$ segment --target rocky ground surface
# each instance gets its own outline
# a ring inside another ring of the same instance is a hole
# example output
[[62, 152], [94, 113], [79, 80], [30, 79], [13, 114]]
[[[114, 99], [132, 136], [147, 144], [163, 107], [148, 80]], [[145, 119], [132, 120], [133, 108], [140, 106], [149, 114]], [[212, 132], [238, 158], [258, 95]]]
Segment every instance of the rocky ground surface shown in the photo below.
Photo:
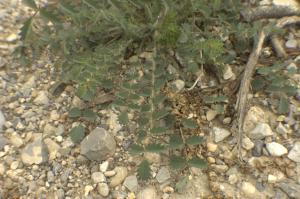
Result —
[[[235, 145], [236, 141], [230, 129], [230, 122], [233, 118], [220, 119], [213, 111], [209, 110], [199, 117], [208, 121], [210, 131], [205, 135], [207, 139], [203, 145], [209, 166], [203, 171], [191, 167], [191, 174], [188, 178], [188, 184], [182, 194], [175, 193], [173, 178], [179, 175], [169, 169], [164, 158], [157, 154], [148, 153], [144, 155], [152, 164], [151, 168], [153, 177], [148, 184], [137, 180], [135, 165], [140, 161], [140, 157], [130, 156], [127, 151], [129, 146], [132, 142], [132, 130], [122, 127], [118, 122], [116, 113], [112, 110], [99, 110], [96, 121], [97, 125], [89, 125], [87, 135], [81, 143], [75, 145], [69, 137], [69, 132], [72, 127], [77, 126], [78, 122], [68, 118], [68, 111], [70, 107], [80, 107], [85, 105], [79, 98], [74, 97], [74, 89], [69, 85], [59, 97], [52, 96], [49, 92], [50, 86], [54, 84], [52, 77], [54, 76], [51, 62], [42, 60], [27, 68], [20, 66], [12, 56], [13, 50], [17, 44], [17, 32], [27, 12], [18, 0], [1, 0], [0, 5], [0, 183], [0, 199], [23, 198], [76, 199], [83, 198], [150, 199], [161, 198], [165, 199], [240, 198], [272, 198], [277, 199], [300, 198], [300, 97], [291, 99], [291, 107], [288, 116], [277, 115], [272, 104], [272, 98], [258, 94], [250, 96], [252, 105], [247, 114], [244, 127], [247, 136], [243, 140], [243, 157], [246, 163], [239, 163], [234, 155], [236, 149]], [[295, 30], [286, 36], [286, 48], [300, 49], [300, 30]], [[288, 66], [296, 67], [299, 72], [300, 57], [295, 56], [288, 59]], [[299, 73], [294, 76], [300, 82]]]

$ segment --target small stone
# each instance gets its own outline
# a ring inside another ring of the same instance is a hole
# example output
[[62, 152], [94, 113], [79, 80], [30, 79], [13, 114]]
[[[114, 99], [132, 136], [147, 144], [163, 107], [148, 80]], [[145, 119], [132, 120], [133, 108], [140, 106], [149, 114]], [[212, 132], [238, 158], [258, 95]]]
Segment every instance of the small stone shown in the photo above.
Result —
[[161, 158], [160, 154], [156, 153], [146, 152], [144, 154], [144, 158], [148, 161], [150, 162], [148, 163], [159, 163], [161, 162]]
[[213, 131], [214, 139], [215, 142], [220, 142], [222, 141], [230, 135], [231, 135], [231, 131], [230, 133], [228, 130], [221, 128], [217, 127], [213, 127]]
[[0, 176], [3, 176], [5, 173], [6, 169], [4, 164], [2, 163], [0, 163]]
[[116, 147], [116, 143], [114, 139], [109, 132], [102, 128], [95, 128], [89, 135], [85, 137], [81, 143], [80, 147], [81, 149], [81, 154], [86, 156], [88, 159], [97, 161], [101, 161], [105, 159], [109, 156], [112, 156], [115, 152]]
[[109, 162], [107, 161], [103, 161], [105, 162], [101, 163], [99, 168], [101, 172], [104, 172], [102, 173], [106, 172], [109, 166]]
[[300, 163], [300, 142], [296, 142], [298, 143], [295, 143], [293, 147], [290, 151], [288, 155], [288, 158], [294, 161], [295, 162]]
[[216, 162], [215, 158], [211, 157], [208, 157], [207, 159], [208, 163], [213, 164]]
[[97, 187], [98, 193], [102, 196], [107, 197], [109, 194], [109, 186], [105, 183], [99, 183]]
[[63, 189], [58, 189], [55, 193], [55, 199], [65, 199], [65, 193]]
[[91, 177], [94, 183], [106, 182], [106, 178], [103, 173], [99, 172], [93, 172]]
[[288, 48], [295, 48], [293, 49], [297, 48], [298, 44], [297, 40], [293, 39], [290, 39], [286, 41], [285, 46]]
[[214, 110], [208, 110], [206, 114], [206, 117], [207, 121], [211, 121], [219, 114]]
[[287, 130], [286, 127], [283, 126], [281, 122], [280, 122], [277, 127], [276, 130], [279, 134], [284, 135], [289, 131]]
[[169, 180], [171, 176], [170, 177], [170, 173], [167, 167], [162, 167], [158, 172], [156, 176], [156, 178], [159, 183], [163, 183], [168, 180]]
[[49, 138], [46, 138], [44, 141], [44, 142], [46, 145], [48, 149], [49, 155], [49, 159], [50, 161], [56, 159], [57, 155], [60, 150], [61, 147], [55, 142]]
[[8, 144], [8, 140], [1, 134], [0, 135], [0, 149], [1, 151], [4, 147], [4, 146]]
[[225, 71], [223, 75], [223, 79], [225, 80], [232, 79], [230, 78], [234, 79], [235, 78], [235, 74], [232, 72], [232, 68], [228, 65], [227, 64]]
[[258, 106], [254, 106], [250, 108], [246, 115], [243, 127], [243, 130], [247, 133], [252, 130], [256, 127], [258, 123], [262, 123], [265, 122], [265, 114], [263, 110], [259, 107]]
[[174, 81], [173, 80], [172, 85], [173, 87], [176, 92], [180, 92], [184, 89], [185, 85], [185, 82], [182, 80], [179, 79]]
[[2, 131], [2, 129], [5, 123], [5, 119], [4, 115], [0, 109], [0, 134]]
[[258, 123], [256, 127], [251, 131], [248, 134], [248, 136], [252, 139], [262, 139], [266, 137], [267, 136], [272, 136], [273, 134], [271, 127], [266, 123]]
[[153, 187], [146, 187], [146, 188], [140, 191], [137, 195], [137, 199], [159, 199], [158, 194], [157, 196], [156, 189]]
[[274, 156], [278, 157], [288, 153], [288, 151], [284, 146], [280, 144], [275, 142], [270, 142], [272, 143], [268, 143], [267, 142], [266, 147], [269, 153], [273, 156]]
[[88, 196], [90, 192], [94, 189], [93, 186], [89, 185], [86, 185], [84, 189], [84, 195], [87, 196]]
[[244, 193], [249, 197], [249, 196], [253, 196], [256, 192], [256, 190], [255, 186], [248, 182], [244, 182], [243, 181], [242, 186], [241, 188]]
[[116, 175], [116, 171], [112, 170], [111, 171], [107, 171], [103, 174], [107, 177], [111, 177], [115, 175]]
[[251, 150], [254, 146], [254, 144], [251, 140], [250, 138], [246, 137], [244, 139], [243, 137], [242, 143], [242, 147], [247, 150]]
[[230, 124], [231, 122], [231, 118], [229, 117], [227, 117], [223, 119], [223, 124]]
[[60, 116], [58, 112], [56, 110], [52, 110], [50, 113], [50, 119], [54, 121], [55, 121], [59, 120]]
[[116, 175], [114, 175], [111, 179], [110, 185], [111, 187], [115, 187], [119, 185], [123, 182], [127, 175], [128, 174], [127, 169], [126, 167], [117, 167], [114, 169], [116, 173]]
[[278, 182], [284, 179], [284, 177], [285, 177], [283, 173], [279, 171], [277, 171], [273, 174], [269, 174], [268, 177], [268, 183], [273, 184]]
[[215, 152], [217, 149], [218, 147], [219, 146], [213, 143], [209, 143], [211, 142], [207, 143], [207, 150], [210, 152]]
[[170, 186], [167, 186], [163, 188], [163, 193], [170, 193], [168, 194], [174, 193], [174, 188]]
[[252, 150], [252, 155], [255, 157], [260, 157], [262, 155], [262, 151], [264, 146], [264, 142], [261, 140], [255, 140], [254, 144], [254, 148]]
[[236, 174], [231, 174], [230, 176], [229, 174], [228, 180], [229, 184], [231, 184], [232, 185], [237, 183], [238, 182], [238, 178]]
[[126, 177], [123, 184], [128, 190], [132, 192], [136, 192], [138, 188], [138, 184], [137, 177], [134, 175]]
[[39, 95], [34, 99], [34, 103], [37, 105], [47, 105], [45, 106], [49, 105], [49, 101], [47, 92], [43, 91], [41, 91], [37, 94]]
[[12, 42], [18, 39], [18, 35], [14, 33], [13, 33], [9, 35], [6, 39], [7, 42]]
[[21, 155], [21, 159], [24, 164], [30, 164], [28, 165], [36, 164], [40, 164], [46, 162], [48, 159], [48, 152], [47, 147], [42, 140], [41, 136], [40, 138], [38, 138], [34, 141], [31, 143], [27, 144], [27, 146], [22, 150]]
[[12, 170], [16, 170], [19, 166], [19, 161], [13, 161], [10, 166], [10, 167]]

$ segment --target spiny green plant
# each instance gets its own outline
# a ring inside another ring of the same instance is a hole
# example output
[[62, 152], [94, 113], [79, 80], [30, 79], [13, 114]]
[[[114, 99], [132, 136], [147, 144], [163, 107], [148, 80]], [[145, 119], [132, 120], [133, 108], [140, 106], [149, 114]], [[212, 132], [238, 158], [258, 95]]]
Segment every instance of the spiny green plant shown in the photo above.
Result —
[[[230, 50], [241, 50], [253, 36], [253, 30], [250, 25], [239, 20], [239, 12], [242, 6], [239, 0], [147, 0], [57, 0], [45, 5], [37, 5], [34, 0], [24, 0], [33, 10], [33, 14], [24, 24], [20, 33], [23, 43], [18, 49], [25, 62], [28, 57], [32, 60], [38, 59], [46, 49], [54, 59], [58, 70], [62, 72], [59, 83], [72, 84], [76, 86], [76, 95], [87, 101], [93, 101], [99, 88], [114, 91], [116, 99], [111, 105], [120, 111], [119, 120], [124, 125], [129, 122], [128, 111], [135, 114], [138, 127], [136, 142], [131, 148], [130, 152], [134, 154], [141, 154], [147, 152], [170, 154], [170, 166], [175, 169], [183, 169], [189, 166], [201, 168], [205, 166], [206, 162], [198, 156], [189, 157], [184, 155], [187, 148], [195, 149], [201, 144], [203, 138], [190, 132], [199, 127], [194, 120], [185, 118], [178, 118], [171, 114], [172, 110], [167, 97], [164, 92], [169, 82], [179, 76], [189, 84], [201, 65], [206, 65], [214, 69], [218, 73], [222, 73], [224, 65], [235, 59]], [[146, 179], [150, 177], [150, 164], [144, 159], [138, 167], [138, 173], [141, 179]], [[89, 111], [72, 109], [69, 117], [78, 118], [94, 118], [94, 114]], [[81, 127], [77, 127], [72, 133], [79, 136], [74, 139], [75, 143], [81, 139], [84, 132]], [[222, 97], [207, 98], [207, 103], [215, 104], [225, 102]], [[178, 74], [170, 74], [167, 69], [167, 65], [172, 65]], [[220, 107], [215, 108], [220, 111]]]

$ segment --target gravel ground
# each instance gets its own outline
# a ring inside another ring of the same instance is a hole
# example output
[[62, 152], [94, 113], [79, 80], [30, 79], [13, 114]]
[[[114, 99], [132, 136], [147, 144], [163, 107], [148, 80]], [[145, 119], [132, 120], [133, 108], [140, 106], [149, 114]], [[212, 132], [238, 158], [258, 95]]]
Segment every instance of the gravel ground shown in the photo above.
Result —
[[[177, 174], [171, 171], [167, 166], [163, 156], [149, 153], [145, 154], [145, 158], [152, 162], [151, 166], [153, 177], [147, 184], [137, 181], [135, 167], [140, 161], [141, 157], [130, 156], [126, 151], [132, 142], [132, 133], [134, 129], [122, 127], [117, 120], [117, 114], [112, 110], [100, 110], [96, 120], [97, 126], [87, 122], [88, 136], [79, 144], [74, 144], [68, 135], [71, 128], [80, 125], [77, 121], [68, 118], [68, 111], [70, 107], [85, 107], [84, 102], [74, 96], [74, 88], [69, 85], [59, 97], [54, 97], [49, 92], [49, 88], [55, 83], [51, 77], [55, 76], [51, 61], [44, 58], [28, 67], [21, 66], [12, 55], [13, 50], [17, 46], [18, 30], [28, 12], [18, 0], [1, 0], [0, 5], [0, 199], [18, 198], [81, 199], [105, 198], [124, 199], [152, 199], [159, 198], [168, 199], [237, 198], [272, 198], [276, 199], [295, 198], [300, 198], [300, 98], [291, 99], [291, 107], [288, 116], [277, 115], [273, 106], [273, 99], [266, 96], [257, 94], [250, 97], [253, 105], [249, 109], [244, 126], [246, 136], [243, 140], [243, 152], [244, 164], [239, 163], [234, 156], [236, 149], [235, 145], [236, 141], [230, 129], [230, 117], [218, 123], [218, 117], [213, 112], [209, 111], [201, 117], [209, 121], [209, 131], [204, 147], [209, 167], [204, 171], [192, 167], [187, 186], [182, 194], [174, 193], [174, 184], [172, 180]], [[300, 31], [293, 29], [286, 37], [286, 47], [300, 49]], [[300, 83], [299, 63], [300, 56], [290, 58], [286, 67], [296, 67], [299, 73], [292, 76]]]

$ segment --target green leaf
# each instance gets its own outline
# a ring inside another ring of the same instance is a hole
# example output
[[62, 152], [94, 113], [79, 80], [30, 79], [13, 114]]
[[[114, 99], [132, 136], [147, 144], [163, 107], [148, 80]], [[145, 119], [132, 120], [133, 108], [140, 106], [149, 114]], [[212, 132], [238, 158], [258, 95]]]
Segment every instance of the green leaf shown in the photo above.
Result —
[[140, 110], [140, 106], [137, 104], [133, 103], [129, 103], [128, 106], [129, 108], [134, 110], [139, 111]]
[[265, 82], [262, 78], [258, 77], [256, 78], [254, 78], [251, 83], [251, 85], [254, 91], [258, 91], [262, 89], [265, 85]]
[[68, 114], [70, 118], [74, 118], [82, 116], [81, 115], [81, 110], [79, 108], [75, 107], [76, 108], [72, 108], [69, 112], [69, 114]]
[[138, 155], [144, 152], [144, 148], [142, 146], [135, 144], [133, 144], [130, 149], [129, 152], [130, 153], [134, 155]]
[[182, 118], [182, 122], [185, 128], [194, 129], [196, 129], [198, 127], [197, 122], [193, 121], [195, 120], [189, 119], [184, 118], [183, 120]]
[[74, 143], [78, 143], [84, 138], [85, 134], [85, 130], [84, 126], [80, 125], [79, 126], [72, 128], [69, 134], [69, 135], [71, 139]]
[[288, 113], [289, 109], [289, 102], [287, 98], [282, 96], [280, 99], [278, 107], [278, 113], [280, 114], [284, 114]]
[[153, 112], [152, 116], [153, 118], [153, 119], [157, 120], [162, 118], [168, 115], [169, 114], [169, 110], [167, 109], [163, 109]]
[[93, 121], [97, 118], [97, 114], [91, 110], [90, 109], [86, 109], [82, 111], [82, 117], [87, 120], [89, 121]]
[[165, 127], [155, 127], [151, 129], [150, 132], [154, 134], [161, 134], [167, 131], [168, 129]]
[[170, 148], [175, 149], [181, 148], [183, 145], [184, 144], [182, 139], [180, 135], [172, 135], [170, 136], [170, 140], [169, 142]]
[[192, 136], [187, 139], [186, 140], [186, 144], [191, 145], [197, 145], [202, 143], [203, 141], [203, 137], [197, 136], [193, 135], [195, 136]]
[[178, 182], [177, 182], [175, 186], [175, 190], [180, 193], [184, 192], [188, 183], [189, 178], [187, 177], [189, 176], [183, 176], [185, 177], [181, 177]]
[[45, 19], [49, 21], [55, 22], [59, 22], [59, 18], [55, 15], [52, 13], [48, 11], [44, 8], [41, 8], [39, 11], [40, 15]]
[[153, 99], [153, 104], [157, 105], [158, 104], [162, 103], [166, 98], [167, 97], [163, 94], [160, 94], [156, 95]]
[[145, 104], [141, 106], [141, 112], [149, 112], [151, 109], [151, 105], [147, 104]]
[[192, 167], [200, 168], [201, 169], [207, 167], [207, 162], [204, 160], [197, 157], [194, 157], [194, 158], [188, 161], [188, 164]]
[[205, 96], [204, 98], [204, 102], [208, 104], [217, 103], [226, 103], [228, 101], [227, 97], [223, 95], [218, 95], [220, 96]]
[[170, 164], [171, 168], [172, 168], [176, 170], [180, 170], [184, 168], [185, 168], [186, 164], [186, 160], [183, 158], [179, 156], [172, 155], [170, 158]]
[[149, 123], [149, 119], [146, 117], [140, 116], [137, 121], [140, 127], [141, 126], [142, 127], [148, 124]]
[[138, 176], [141, 180], [146, 180], [150, 178], [151, 176], [151, 171], [149, 162], [147, 160], [143, 160], [139, 165], [137, 170]]
[[26, 5], [36, 10], [37, 8], [38, 10], [38, 8], [34, 0], [23, 0], [22, 2]]
[[20, 37], [21, 35], [20, 39], [23, 41], [26, 41], [31, 31], [31, 27], [33, 19], [33, 17], [30, 17], [30, 18], [26, 20], [24, 24], [21, 28]]
[[150, 145], [146, 146], [145, 150], [148, 152], [159, 153], [163, 151], [164, 149], [165, 151], [165, 146], [161, 144], [154, 143], [152, 144], [148, 144]]
[[127, 112], [121, 112], [118, 117], [118, 122], [119, 120], [120, 124], [124, 125], [128, 124], [128, 120], [129, 121]]

